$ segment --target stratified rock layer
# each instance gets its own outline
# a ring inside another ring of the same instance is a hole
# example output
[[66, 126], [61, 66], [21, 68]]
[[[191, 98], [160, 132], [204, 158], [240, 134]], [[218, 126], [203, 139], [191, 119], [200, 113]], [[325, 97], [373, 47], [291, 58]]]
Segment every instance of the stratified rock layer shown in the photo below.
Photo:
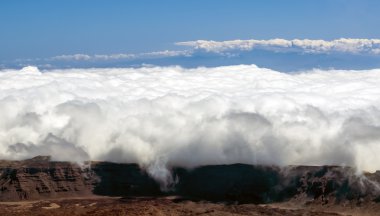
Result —
[[92, 194], [93, 185], [96, 181], [95, 176], [91, 176], [92, 172], [82, 168], [76, 164], [65, 162], [51, 162], [48, 157], [37, 157], [30, 160], [20, 161], [4, 161], [0, 162], [0, 201], [20, 200], [39, 199], [61, 197], [80, 196], [84, 196]]

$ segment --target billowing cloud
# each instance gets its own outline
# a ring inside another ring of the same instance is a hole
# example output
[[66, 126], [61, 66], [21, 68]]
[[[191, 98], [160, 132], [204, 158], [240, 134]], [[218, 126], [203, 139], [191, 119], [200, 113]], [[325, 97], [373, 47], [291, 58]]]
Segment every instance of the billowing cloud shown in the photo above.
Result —
[[282, 39], [258, 40], [241, 40], [219, 41], [198, 40], [196, 41], [178, 42], [177, 45], [191, 47], [195, 49], [211, 52], [221, 53], [235, 50], [248, 51], [256, 49], [260, 49], [271, 50], [279, 52], [299, 51], [307, 53], [331, 53], [338, 52], [356, 54], [364, 53], [371, 54], [379, 54], [380, 44], [380, 39], [350, 39], [343, 38], [329, 41], [323, 40], [297, 39], [290, 40]]
[[317, 70], [294, 74], [283, 73], [250, 65], [187, 69], [179, 67], [151, 67], [116, 69], [75, 69], [43, 71], [30, 67], [19, 70], [0, 71], [0, 159], [20, 159], [32, 157], [38, 154], [50, 154], [56, 160], [104, 160], [122, 162], [135, 162], [146, 168], [157, 179], [167, 179], [170, 174], [168, 168], [175, 166], [195, 167], [200, 165], [237, 163], [291, 165], [289, 164], [318, 165], [332, 164], [354, 166], [363, 170], [373, 171], [380, 168], [378, 153], [380, 149], [380, 70], [355, 71]]

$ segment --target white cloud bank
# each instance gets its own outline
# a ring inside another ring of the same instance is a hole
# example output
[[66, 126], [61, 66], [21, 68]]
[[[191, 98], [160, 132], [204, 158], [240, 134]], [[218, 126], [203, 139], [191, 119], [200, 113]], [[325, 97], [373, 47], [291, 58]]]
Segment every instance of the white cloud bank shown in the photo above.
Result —
[[343, 38], [329, 41], [323, 40], [297, 39], [290, 40], [282, 39], [258, 40], [241, 40], [219, 41], [198, 40], [196, 41], [179, 42], [175, 45], [191, 47], [195, 49], [204, 50], [208, 52], [222, 53], [223, 52], [237, 50], [248, 51], [256, 49], [263, 49], [281, 52], [296, 51], [301, 51], [307, 53], [331, 53], [338, 52], [355, 54], [364, 53], [377, 55], [380, 54], [380, 39], [351, 39]]
[[74, 69], [40, 72], [37, 68], [29, 67], [19, 70], [0, 71], [0, 159], [20, 159], [32, 157], [40, 154], [49, 155], [58, 160], [105, 160], [123, 162], [136, 162], [147, 169], [155, 177], [162, 180], [171, 177], [166, 167], [177, 166], [193, 167], [201, 165], [239, 163], [288, 165], [292, 164], [315, 165], [331, 164], [356, 166], [360, 169], [371, 171], [380, 169], [380, 96], [380, 70], [356, 71], [322, 71], [318, 70], [295, 74], [282, 73], [249, 65], [223, 67], [187, 69], [176, 67], [146, 67], [135, 69]]

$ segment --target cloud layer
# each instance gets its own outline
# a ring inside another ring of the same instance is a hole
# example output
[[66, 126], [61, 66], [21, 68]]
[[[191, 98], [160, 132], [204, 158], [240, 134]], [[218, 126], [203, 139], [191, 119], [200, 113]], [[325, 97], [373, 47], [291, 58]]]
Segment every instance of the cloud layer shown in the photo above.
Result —
[[209, 52], [222, 53], [228, 51], [240, 50], [243, 51], [248, 51], [256, 49], [261, 49], [270, 50], [278, 52], [289, 52], [320, 53], [332, 53], [336, 52], [356, 54], [364, 53], [377, 55], [380, 54], [380, 39], [360, 39], [343, 38], [330, 41], [322, 40], [298, 39], [289, 40], [283, 39], [257, 40], [241, 40], [219, 41], [198, 40], [196, 41], [179, 42], [175, 45], [192, 47], [192, 48]]
[[378, 156], [380, 149], [380, 70], [356, 71], [325, 71], [317, 70], [294, 74], [282, 73], [249, 65], [223, 67], [187, 69], [179, 67], [151, 67], [116, 69], [74, 69], [46, 71], [42, 72], [32, 66], [19, 70], [0, 71], [0, 159], [24, 159], [40, 154], [49, 155], [58, 160], [106, 160], [120, 162], [135, 162], [146, 168], [155, 178], [165, 181], [171, 177], [168, 168], [175, 166], [195, 167], [200, 165], [237, 163], [291, 165], [289, 164], [320, 165], [330, 164], [354, 166], [369, 171], [380, 169], [380, 160]]

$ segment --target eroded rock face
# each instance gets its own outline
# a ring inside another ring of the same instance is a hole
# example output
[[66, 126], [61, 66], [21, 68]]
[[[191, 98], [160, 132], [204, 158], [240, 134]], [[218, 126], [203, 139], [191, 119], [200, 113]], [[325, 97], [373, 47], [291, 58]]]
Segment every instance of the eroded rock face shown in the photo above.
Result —
[[9, 162], [3, 160], [0, 164], [0, 200], [2, 201], [23, 200], [53, 198], [58, 197], [81, 196], [92, 194], [93, 186], [96, 181], [96, 179], [92, 172], [87, 169], [83, 168], [78, 165], [67, 162], [51, 162], [48, 157], [37, 157], [30, 160], [20, 161], [15, 161]]
[[349, 202], [360, 205], [363, 202], [377, 202], [380, 197], [380, 177], [379, 172], [373, 173], [359, 173], [354, 169], [347, 167], [330, 166], [316, 167], [309, 167], [306, 166], [302, 167], [295, 167], [289, 168], [286, 175], [289, 179], [293, 175], [293, 184], [288, 184], [288, 187], [292, 187], [297, 192], [292, 196], [290, 198], [297, 202], [312, 203], [318, 203], [323, 205], [330, 204], [340, 204], [345, 202]]
[[192, 199], [246, 203], [268, 203], [286, 201], [294, 201], [298, 203], [311, 203], [324, 205], [346, 202], [354, 203], [359, 205], [364, 202], [380, 202], [380, 172], [358, 175], [354, 169], [334, 166], [290, 166], [283, 168], [272, 166], [256, 166], [241, 164], [204, 166], [190, 170], [179, 168], [173, 168], [172, 173], [176, 180], [176, 184], [172, 185], [169, 191], [160, 191], [160, 185], [136, 164], [121, 164], [105, 162], [91, 162], [81, 166], [77, 164], [66, 162], [51, 162], [49, 157], [37, 157], [32, 159], [23, 161], [0, 161], [0, 201], [11, 201], [95, 195], [116, 196], [150, 196], [175, 195]]

